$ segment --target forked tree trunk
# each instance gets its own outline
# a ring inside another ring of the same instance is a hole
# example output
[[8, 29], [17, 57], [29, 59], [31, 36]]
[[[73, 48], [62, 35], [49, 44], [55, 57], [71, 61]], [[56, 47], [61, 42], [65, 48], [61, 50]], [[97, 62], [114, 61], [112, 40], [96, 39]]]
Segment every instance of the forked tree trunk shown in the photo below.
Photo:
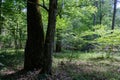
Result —
[[27, 70], [31, 70], [36, 68], [37, 69], [43, 69], [43, 67], [42, 67], [44, 63], [43, 62], [44, 59], [43, 54], [44, 38], [43, 26], [42, 21], [40, 10], [38, 5], [35, 5], [39, 3], [39, 0], [27, 0], [27, 33], [28, 31], [27, 37], [28, 35], [25, 49], [25, 54], [24, 69]]

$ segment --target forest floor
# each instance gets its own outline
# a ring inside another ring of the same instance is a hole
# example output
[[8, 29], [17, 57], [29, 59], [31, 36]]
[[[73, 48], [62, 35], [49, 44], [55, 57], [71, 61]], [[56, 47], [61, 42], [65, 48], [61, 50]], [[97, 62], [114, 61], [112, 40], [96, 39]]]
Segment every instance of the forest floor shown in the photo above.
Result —
[[[93, 52], [85, 53], [77, 51], [67, 51], [60, 53], [55, 53], [53, 56], [53, 61], [52, 76], [47, 75], [43, 74], [42, 75], [38, 74], [40, 71], [41, 70], [37, 70], [26, 72], [22, 71], [23, 67], [23, 63], [24, 59], [23, 55], [23, 51], [20, 51], [15, 54], [16, 53], [12, 50], [8, 50], [10, 51], [4, 51], [0, 52], [0, 80], [120, 80], [120, 55], [116, 54], [109, 57], [106, 57], [106, 53], [97, 53]], [[48, 77], [47, 78], [47, 79], [44, 78]]]

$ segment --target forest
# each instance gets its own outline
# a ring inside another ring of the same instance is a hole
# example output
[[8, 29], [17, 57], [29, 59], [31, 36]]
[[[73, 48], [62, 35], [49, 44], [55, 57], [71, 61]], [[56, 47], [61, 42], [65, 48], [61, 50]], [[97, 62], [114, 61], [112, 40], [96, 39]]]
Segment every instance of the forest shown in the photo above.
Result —
[[0, 80], [120, 80], [120, 21], [120, 0], [0, 0]]

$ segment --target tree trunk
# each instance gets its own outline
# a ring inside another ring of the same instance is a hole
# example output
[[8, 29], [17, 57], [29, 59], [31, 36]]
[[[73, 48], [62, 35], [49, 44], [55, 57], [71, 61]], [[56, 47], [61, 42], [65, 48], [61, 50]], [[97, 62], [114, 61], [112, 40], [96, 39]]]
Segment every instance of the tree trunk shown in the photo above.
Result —
[[22, 31], [23, 30], [19, 29], [19, 48], [22, 49], [23, 48], [22, 43]]
[[43, 69], [42, 65], [46, 63], [43, 63], [44, 58], [43, 55], [44, 39], [44, 35], [43, 28], [42, 19], [39, 7], [37, 4], [39, 3], [39, 0], [28, 0], [27, 3], [27, 33], [28, 31], [27, 37], [28, 35], [25, 49], [25, 54], [24, 69], [26, 70], [41, 69]]
[[96, 14], [93, 14], [93, 25], [96, 25]]
[[[2, 33], [2, 18], [1, 13], [2, 15], [2, 8], [1, 10], [2, 6], [2, 0], [0, 0], [0, 36]], [[2, 47], [2, 42], [0, 40], [0, 50]]]
[[2, 18], [1, 13], [2, 15], [2, 8], [1, 10], [2, 6], [2, 0], [0, 0], [0, 36], [2, 33]]
[[45, 61], [44, 64], [45, 62], [43, 72], [49, 74], [51, 74], [52, 60], [52, 56], [54, 44], [54, 38], [55, 32], [56, 20], [57, 6], [57, 0], [48, 0], [50, 1], [49, 6], [49, 11], [48, 26], [46, 36], [45, 44], [44, 49], [44, 57]]
[[99, 19], [99, 23], [101, 26], [102, 22], [102, 1], [100, 0], [100, 8]]
[[113, 13], [112, 26], [112, 30], [114, 30], [115, 22], [116, 10], [117, 0], [114, 0], [114, 8]]
[[61, 52], [62, 49], [60, 48], [62, 47], [61, 43], [62, 45], [61, 40], [62, 40], [61, 37], [61, 30], [59, 29], [57, 29], [57, 31], [56, 38], [57, 36], [56, 45], [56, 52]]
[[[96, 18], [97, 18], [96, 14], [97, 13], [93, 14], [93, 25], [96, 25]], [[95, 7], [98, 8], [98, 1], [95, 1], [94, 4]]]

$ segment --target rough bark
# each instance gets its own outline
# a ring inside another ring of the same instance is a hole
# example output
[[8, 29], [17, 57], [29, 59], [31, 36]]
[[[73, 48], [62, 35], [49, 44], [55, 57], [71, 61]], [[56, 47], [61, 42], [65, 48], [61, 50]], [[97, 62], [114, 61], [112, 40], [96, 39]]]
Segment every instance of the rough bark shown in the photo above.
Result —
[[[39, 0], [28, 0], [27, 3], [27, 32], [28, 32], [27, 36], [27, 40], [25, 50], [25, 54], [24, 69], [27, 70], [31, 70], [36, 68], [37, 69], [43, 69], [43, 59], [44, 61], [43, 57], [44, 59], [43, 54], [44, 40], [44, 36], [43, 27], [42, 20], [39, 7], [38, 5], [35, 5], [39, 3]], [[33, 4], [34, 3], [36, 4]]]
[[116, 10], [117, 0], [114, 0], [114, 8], [113, 13], [112, 26], [112, 30], [114, 30], [115, 22]]
[[43, 72], [49, 74], [51, 74], [52, 61], [52, 57], [54, 42], [54, 38], [55, 32], [56, 20], [57, 6], [57, 0], [48, 0], [50, 1], [49, 6], [49, 11], [48, 26], [46, 36], [45, 44], [44, 49], [44, 56], [45, 60], [44, 64], [45, 62]]

